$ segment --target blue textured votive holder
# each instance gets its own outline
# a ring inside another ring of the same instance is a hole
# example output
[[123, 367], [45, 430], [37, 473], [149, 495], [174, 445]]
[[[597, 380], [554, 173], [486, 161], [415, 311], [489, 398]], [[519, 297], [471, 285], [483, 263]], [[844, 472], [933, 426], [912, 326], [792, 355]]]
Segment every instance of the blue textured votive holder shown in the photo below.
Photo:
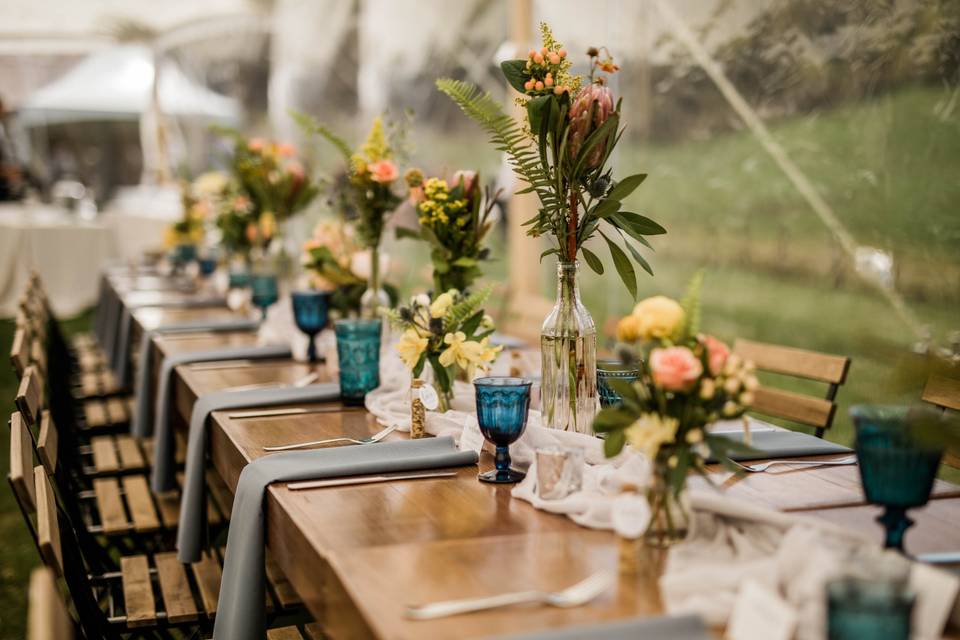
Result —
[[363, 405], [365, 394], [379, 386], [379, 360], [382, 324], [380, 319], [343, 319], [335, 322], [341, 396], [343, 403], [349, 405]]
[[860, 578], [843, 577], [827, 583], [828, 616], [827, 625], [827, 640], [910, 640], [911, 620], [915, 596], [900, 585]]
[[631, 365], [626, 365], [618, 360], [599, 360], [597, 364], [597, 386], [600, 403], [602, 407], [618, 406], [622, 401], [621, 396], [609, 386], [608, 381], [617, 379], [632, 383], [640, 378], [640, 370]]
[[295, 321], [299, 329], [305, 333], [309, 339], [308, 351], [307, 355], [310, 362], [317, 362], [317, 354], [314, 337], [326, 326], [328, 318], [328, 293], [311, 290], [293, 292], [291, 296]]
[[484, 377], [474, 380], [477, 412], [479, 426], [484, 438], [496, 446], [495, 469], [478, 475], [481, 481], [495, 483], [514, 483], [523, 479], [525, 474], [510, 468], [509, 445], [519, 439], [526, 427], [530, 404], [531, 381], [513, 377]]
[[243, 289], [249, 286], [250, 282], [250, 276], [249, 272], [242, 270], [230, 270], [228, 276], [228, 287], [231, 289]]
[[255, 274], [251, 276], [250, 283], [252, 294], [251, 301], [262, 310], [262, 316], [265, 321], [267, 314], [267, 309], [279, 299], [279, 294], [278, 281], [276, 275], [272, 274]]
[[887, 533], [885, 546], [902, 550], [904, 533], [913, 523], [906, 515], [907, 509], [925, 505], [929, 499], [942, 454], [942, 449], [917, 439], [915, 425], [916, 420], [936, 419], [932, 412], [909, 408], [905, 406], [859, 405], [851, 408], [850, 413], [855, 426], [855, 446], [863, 489], [868, 502], [884, 506], [887, 510], [877, 519], [885, 526]]

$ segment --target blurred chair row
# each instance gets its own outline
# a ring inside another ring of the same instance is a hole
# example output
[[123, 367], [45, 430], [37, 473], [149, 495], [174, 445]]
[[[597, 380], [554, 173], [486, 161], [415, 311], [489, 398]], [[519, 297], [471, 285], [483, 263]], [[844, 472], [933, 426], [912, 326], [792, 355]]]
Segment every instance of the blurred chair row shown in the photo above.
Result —
[[[87, 374], [102, 375], [103, 359], [89, 358], [84, 366], [76, 349], [67, 343], [49, 309], [40, 281], [33, 277], [22, 301], [11, 357], [20, 379], [15, 400], [16, 410], [10, 417], [10, 486], [47, 571], [36, 574], [30, 595], [45, 593], [45, 602], [36, 604], [50, 616], [31, 615], [31, 635], [41, 617], [49, 618], [51, 637], [117, 638], [122, 637], [209, 637], [217, 607], [223, 554], [220, 546], [233, 497], [215, 472], [208, 472], [208, 519], [212, 544], [200, 562], [184, 566], [177, 560], [174, 545], [180, 493], [155, 494], [146, 480], [152, 446], [129, 435], [123, 421], [89, 424], [85, 404], [93, 399], [77, 380]], [[310, 624], [298, 596], [269, 558], [267, 613], [272, 627], [267, 636], [272, 640], [319, 638], [316, 625]], [[57, 593], [57, 580], [65, 585], [69, 607], [58, 606], [48, 599]], [[99, 390], [95, 400], [113, 399]], [[65, 621], [56, 611], [72, 610]], [[88, 343], [85, 354], [97, 353]]]

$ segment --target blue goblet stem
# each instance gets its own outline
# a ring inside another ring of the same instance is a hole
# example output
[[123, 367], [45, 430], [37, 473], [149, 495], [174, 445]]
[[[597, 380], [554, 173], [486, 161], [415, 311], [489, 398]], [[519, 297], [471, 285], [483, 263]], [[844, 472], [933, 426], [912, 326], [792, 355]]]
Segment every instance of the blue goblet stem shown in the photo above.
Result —
[[913, 525], [914, 521], [906, 515], [906, 508], [902, 507], [887, 505], [883, 514], [877, 517], [877, 521], [883, 525], [886, 531], [885, 548], [891, 548], [904, 553], [904, 539], [905, 533], [909, 527]]
[[309, 363], [314, 363], [318, 361], [318, 356], [315, 342], [315, 338], [316, 334], [312, 333], [308, 335], [308, 346], [307, 355]]
[[508, 446], [503, 446], [497, 445], [495, 453], [495, 467], [499, 473], [509, 473], [511, 462]]

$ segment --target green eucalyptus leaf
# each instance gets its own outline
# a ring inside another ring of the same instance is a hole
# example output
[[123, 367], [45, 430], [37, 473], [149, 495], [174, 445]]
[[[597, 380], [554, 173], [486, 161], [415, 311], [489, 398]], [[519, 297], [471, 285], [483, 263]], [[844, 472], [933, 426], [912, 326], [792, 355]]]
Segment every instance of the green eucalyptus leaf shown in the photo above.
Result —
[[599, 275], [603, 275], [604, 269], [601, 259], [591, 251], [585, 247], [581, 247], [581, 251], [588, 265], [593, 271]]
[[479, 310], [464, 322], [461, 326], [460, 330], [470, 338], [479, 326], [482, 321], [484, 316], [484, 310]]
[[422, 240], [423, 238], [419, 231], [403, 227], [398, 226], [395, 230], [395, 237], [398, 239], [408, 238], [411, 239]]
[[593, 423], [593, 430], [599, 432], [607, 432], [628, 427], [637, 419], [631, 412], [619, 407], [609, 407], [601, 410], [595, 417]]
[[627, 239], [624, 239], [624, 243], [634, 260], [638, 264], [650, 275], [654, 275], [651, 267], [648, 262], [644, 257]]
[[617, 215], [623, 220], [626, 225], [645, 235], [661, 235], [667, 233], [666, 229], [658, 223], [647, 217], [633, 212], [620, 211]]
[[467, 257], [461, 257], [457, 259], [451, 264], [460, 267], [472, 267], [477, 265], [478, 263], [476, 259]]
[[648, 174], [634, 174], [623, 179], [617, 183], [607, 196], [607, 198], [621, 201], [631, 194], [646, 178]]
[[607, 436], [604, 442], [604, 452], [606, 457], [610, 458], [615, 456], [621, 452], [626, 443], [626, 437], [624, 431], [612, 431]]
[[526, 65], [526, 60], [515, 59], [517, 60], [508, 60], [501, 63], [501, 69], [509, 84], [520, 93], [525, 93], [524, 83], [527, 79], [524, 73]]
[[556, 248], [551, 248], [541, 253], [540, 257], [540, 261], [542, 264], [542, 260], [549, 255], [556, 254], [560, 253], [558, 252], [560, 251]]
[[609, 249], [616, 269], [621, 279], [634, 300], [636, 299], [637, 293], [637, 281], [635, 269], [624, 251], [614, 242], [601, 231], [601, 235], [607, 243]]
[[[530, 99], [526, 105], [531, 131], [541, 131], [542, 120], [546, 116], [547, 120], [542, 123], [549, 126], [549, 109], [552, 96], [548, 95], [542, 95]], [[546, 135], [540, 135], [541, 145], [545, 144]]]
[[603, 200], [592, 209], [592, 215], [598, 218], [605, 218], [614, 214], [617, 213], [620, 208], [621, 204], [619, 201], [610, 199], [609, 198]]

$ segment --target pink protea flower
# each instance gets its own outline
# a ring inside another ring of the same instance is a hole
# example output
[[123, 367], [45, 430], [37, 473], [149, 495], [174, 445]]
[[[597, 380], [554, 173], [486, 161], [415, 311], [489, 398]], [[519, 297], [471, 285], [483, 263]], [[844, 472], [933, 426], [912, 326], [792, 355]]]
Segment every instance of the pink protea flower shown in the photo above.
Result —
[[399, 172], [395, 164], [389, 160], [381, 160], [369, 164], [367, 168], [370, 174], [371, 180], [383, 184], [387, 184], [392, 182], [398, 178]]
[[668, 391], [687, 391], [703, 373], [703, 368], [700, 361], [688, 347], [673, 347], [654, 349], [650, 356], [650, 366], [655, 384]]
[[457, 170], [452, 177], [452, 185], [455, 186], [459, 184], [462, 179], [464, 186], [464, 190], [467, 198], [471, 198], [477, 187], [477, 172], [470, 170]]
[[[614, 111], [614, 103], [613, 94], [609, 87], [601, 84], [591, 83], [581, 89], [574, 99], [569, 112], [570, 124], [569, 146], [571, 157], [577, 156], [584, 142], [590, 134], [606, 122]], [[596, 168], [600, 164], [606, 145], [602, 143], [594, 147], [585, 163], [587, 168]], [[591, 122], [591, 110], [593, 110], [593, 117]]]
[[708, 367], [711, 375], [716, 376], [720, 374], [726, 364], [730, 354], [730, 349], [725, 343], [713, 336], [704, 334], [699, 339], [707, 351]]

